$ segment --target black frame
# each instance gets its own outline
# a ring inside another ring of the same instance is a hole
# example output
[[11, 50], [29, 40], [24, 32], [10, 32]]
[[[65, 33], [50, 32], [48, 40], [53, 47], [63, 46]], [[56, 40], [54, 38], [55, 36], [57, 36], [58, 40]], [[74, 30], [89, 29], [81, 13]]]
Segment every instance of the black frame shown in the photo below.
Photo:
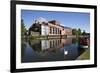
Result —
[[[21, 72], [34, 71], [38, 71], [51, 70], [66, 69], [71, 69], [84, 68], [97, 67], [97, 6], [89, 5], [84, 5], [72, 4], [68, 4], [54, 3], [39, 2], [35, 2], [31, 1], [33, 2], [29, 1], [11, 1], [11, 27], [10, 34], [11, 32], [10, 37], [11, 35], [10, 39], [11, 43], [10, 41], [11, 50], [10, 53], [11, 51], [10, 57], [11, 55], [11, 62], [10, 60], [11, 67], [10, 65], [11, 70], [9, 71], [14, 72]], [[16, 6], [17, 4], [28, 5], [35, 5], [50, 6], [65, 7], [81, 8], [94, 9], [94, 33], [95, 31], [94, 36], [94, 49], [95, 47], [94, 54], [94, 64], [85, 65], [81, 65], [67, 66], [52, 67], [38, 68], [30, 68], [26, 69], [28, 68], [24, 69], [16, 69]]]

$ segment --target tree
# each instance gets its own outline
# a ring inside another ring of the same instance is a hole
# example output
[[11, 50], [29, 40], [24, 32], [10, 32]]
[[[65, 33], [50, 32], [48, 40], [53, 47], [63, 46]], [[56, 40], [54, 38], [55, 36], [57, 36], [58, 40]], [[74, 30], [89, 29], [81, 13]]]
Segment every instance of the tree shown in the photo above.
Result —
[[26, 33], [26, 30], [25, 25], [23, 19], [21, 21], [21, 34], [22, 38]]
[[84, 29], [82, 35], [86, 35], [86, 33]]
[[79, 36], [80, 34], [81, 36], [81, 29], [79, 28], [77, 32]]
[[72, 34], [75, 35], [77, 34], [77, 29], [72, 29]]

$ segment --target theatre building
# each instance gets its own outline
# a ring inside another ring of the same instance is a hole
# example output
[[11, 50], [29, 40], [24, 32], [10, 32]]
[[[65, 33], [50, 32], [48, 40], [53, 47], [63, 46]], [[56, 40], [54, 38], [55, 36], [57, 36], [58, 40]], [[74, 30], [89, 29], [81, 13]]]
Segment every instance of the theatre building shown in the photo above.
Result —
[[44, 36], [49, 35], [47, 36], [51, 35], [49, 36], [54, 35], [72, 35], [72, 29], [68, 27], [62, 26], [62, 24], [59, 24], [61, 23], [55, 20], [48, 21], [45, 19], [41, 17], [39, 19], [35, 20], [35, 21], [29, 29], [29, 32], [31, 36]]

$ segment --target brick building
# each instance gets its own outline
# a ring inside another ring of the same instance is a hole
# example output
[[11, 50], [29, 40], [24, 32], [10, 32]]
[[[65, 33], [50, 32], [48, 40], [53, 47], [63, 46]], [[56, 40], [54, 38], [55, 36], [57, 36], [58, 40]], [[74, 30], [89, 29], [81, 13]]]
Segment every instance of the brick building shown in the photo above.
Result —
[[65, 27], [60, 24], [61, 23], [55, 20], [49, 21], [48, 21], [45, 19], [41, 17], [39, 19], [35, 21], [29, 29], [30, 35], [35, 36], [42, 35], [40, 36], [51, 35], [72, 35], [72, 29], [68, 27]]

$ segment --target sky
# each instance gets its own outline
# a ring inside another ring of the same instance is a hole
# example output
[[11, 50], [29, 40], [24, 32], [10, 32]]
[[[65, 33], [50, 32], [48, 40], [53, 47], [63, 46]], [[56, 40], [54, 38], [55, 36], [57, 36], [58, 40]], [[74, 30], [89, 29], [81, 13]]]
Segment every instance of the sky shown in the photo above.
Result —
[[90, 13], [75, 12], [60, 12], [56, 11], [58, 12], [54, 11], [44, 11], [30, 10], [21, 10], [21, 19], [25, 20], [24, 21], [25, 27], [28, 29], [35, 21], [37, 19], [41, 17], [45, 18], [47, 21], [55, 20], [59, 21], [62, 25], [67, 27], [74, 28], [78, 29], [79, 27], [82, 31], [85, 30], [86, 32], [90, 32]]

